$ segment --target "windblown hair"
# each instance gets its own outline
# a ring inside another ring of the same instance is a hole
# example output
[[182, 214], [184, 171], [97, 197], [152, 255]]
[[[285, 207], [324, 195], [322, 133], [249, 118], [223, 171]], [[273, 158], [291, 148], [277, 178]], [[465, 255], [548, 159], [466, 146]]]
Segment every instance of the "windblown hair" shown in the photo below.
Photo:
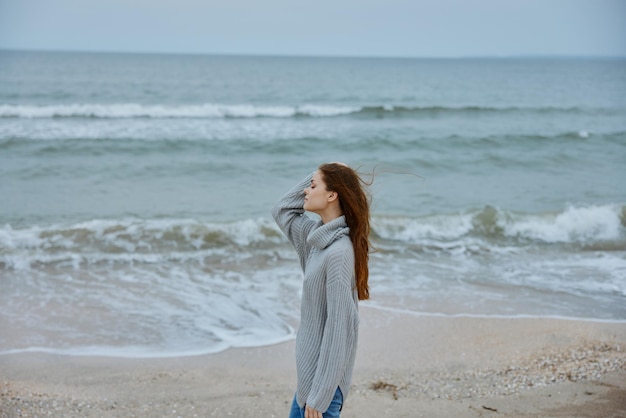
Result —
[[354, 248], [355, 264], [356, 286], [359, 301], [369, 299], [369, 289], [368, 284], [369, 270], [368, 265], [370, 245], [369, 237], [370, 231], [370, 203], [366, 187], [370, 185], [359, 176], [356, 171], [346, 165], [334, 163], [329, 163], [320, 165], [319, 170], [328, 191], [337, 192], [341, 209], [346, 219], [347, 224], [350, 230], [349, 235]]

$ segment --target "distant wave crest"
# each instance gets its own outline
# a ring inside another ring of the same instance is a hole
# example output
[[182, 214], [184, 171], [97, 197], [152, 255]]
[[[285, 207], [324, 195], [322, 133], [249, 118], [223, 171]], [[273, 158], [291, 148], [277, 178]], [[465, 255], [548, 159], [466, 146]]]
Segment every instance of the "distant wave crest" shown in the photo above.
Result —
[[128, 118], [210, 118], [255, 118], [259, 117], [276, 118], [286, 118], [302, 116], [315, 117], [321, 117], [336, 116], [356, 112], [359, 108], [321, 105], [285, 106], [264, 106], [244, 104], [238, 105], [212, 104], [187, 105], [181, 106], [130, 104], [77, 104], [42, 106], [0, 105], [0, 117], [7, 118], [105, 118], [117, 119]]
[[507, 112], [565, 112], [570, 113], [581, 112], [585, 109], [549, 107], [540, 108], [471, 106], [448, 107], [444, 106], [405, 106], [387, 105], [347, 106], [312, 104], [293, 106], [285, 105], [217, 104], [208, 103], [204, 104], [175, 106], [167, 105], [151, 105], [132, 103], [122, 103], [118, 104], [76, 104], [54, 105], [0, 105], [0, 118], [100, 118], [104, 119], [147, 118], [165, 119], [170, 118], [282, 118], [305, 117], [333, 117], [349, 115], [367, 118], [394, 117], [412, 117], [448, 114], [483, 114]]

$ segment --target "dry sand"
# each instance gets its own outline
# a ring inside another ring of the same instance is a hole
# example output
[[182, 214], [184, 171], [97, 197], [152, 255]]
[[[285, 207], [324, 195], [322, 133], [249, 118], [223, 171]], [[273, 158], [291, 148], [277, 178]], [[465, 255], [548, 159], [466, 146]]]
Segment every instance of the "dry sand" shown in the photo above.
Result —
[[[341, 417], [626, 417], [626, 324], [542, 319], [500, 319], [415, 316], [362, 308], [361, 333], [352, 389]], [[213, 355], [159, 359], [128, 359], [93, 357], [74, 357], [35, 353], [0, 356], [0, 417], [259, 417], [287, 417], [295, 384], [294, 345], [290, 342], [269, 347], [234, 349]]]

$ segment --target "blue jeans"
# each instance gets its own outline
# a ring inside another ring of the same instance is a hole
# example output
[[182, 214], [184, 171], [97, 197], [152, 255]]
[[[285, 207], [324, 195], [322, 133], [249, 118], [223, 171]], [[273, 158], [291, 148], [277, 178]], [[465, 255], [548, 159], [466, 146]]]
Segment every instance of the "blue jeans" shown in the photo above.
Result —
[[[328, 409], [328, 410], [323, 413], [323, 418], [340, 418], [340, 413], [342, 408], [343, 402], [343, 396], [341, 391], [338, 387]], [[295, 395], [290, 413], [289, 418], [304, 418], [305, 414], [305, 409], [299, 407]]]

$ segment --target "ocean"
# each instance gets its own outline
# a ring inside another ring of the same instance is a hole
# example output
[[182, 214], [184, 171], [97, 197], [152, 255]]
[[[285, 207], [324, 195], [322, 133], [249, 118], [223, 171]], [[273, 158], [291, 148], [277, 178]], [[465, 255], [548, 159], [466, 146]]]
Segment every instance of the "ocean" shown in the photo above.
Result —
[[372, 209], [371, 299], [363, 307], [432, 316], [545, 317], [626, 323], [626, 59], [578, 58], [503, 58], [421, 59], [179, 55], [0, 51], [0, 354], [30, 352], [131, 357], [160, 357], [213, 353], [232, 347], [259, 346], [294, 339], [298, 324], [301, 275], [295, 254], [270, 217], [271, 206], [293, 185], [326, 161], [343, 161], [358, 169], [368, 180], [373, 172]]

